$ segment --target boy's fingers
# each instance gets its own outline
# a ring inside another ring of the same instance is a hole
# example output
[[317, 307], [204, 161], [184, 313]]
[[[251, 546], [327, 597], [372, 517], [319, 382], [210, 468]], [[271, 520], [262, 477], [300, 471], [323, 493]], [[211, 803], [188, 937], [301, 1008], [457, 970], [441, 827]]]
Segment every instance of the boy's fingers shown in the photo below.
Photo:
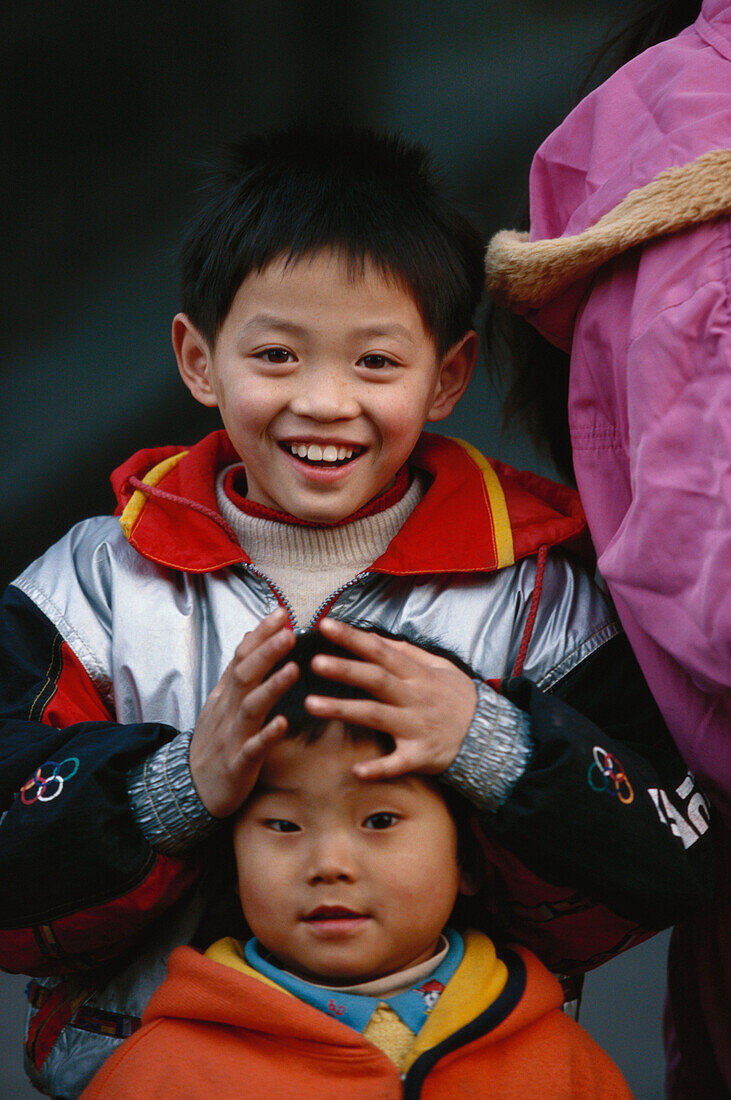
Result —
[[288, 662], [247, 694], [241, 702], [240, 711], [242, 718], [247, 721], [256, 721], [261, 719], [271, 708], [290, 686], [295, 683], [299, 675], [299, 668], [295, 662]]
[[269, 636], [274, 634], [288, 623], [288, 617], [284, 608], [279, 607], [259, 622], [253, 630], [247, 632], [242, 639], [242, 644], [248, 641], [254, 647]]
[[275, 717], [256, 734], [247, 739], [242, 749], [242, 762], [250, 763], [254, 762], [260, 757], [264, 756], [271, 746], [283, 737], [288, 727], [287, 719], [280, 715]]
[[416, 759], [412, 759], [405, 753], [397, 749], [391, 753], [373, 760], [356, 764], [353, 768], [353, 772], [358, 779], [367, 781], [391, 779], [418, 771], [425, 771], [424, 763]]
[[388, 695], [392, 693], [395, 686], [393, 674], [381, 667], [362, 660], [352, 660], [321, 654], [313, 658], [311, 664], [313, 670], [325, 678], [365, 690], [385, 701]]
[[356, 655], [390, 670], [405, 659], [412, 648], [418, 652], [418, 647], [414, 647], [404, 641], [385, 638], [374, 632], [362, 630], [340, 620], [332, 618], [324, 618], [319, 625], [320, 632], [330, 640], [348, 649]]
[[279, 608], [258, 623], [254, 629], [245, 633], [238, 644], [234, 652], [234, 660], [241, 660], [255, 651], [268, 639], [274, 636], [288, 624], [288, 617], [283, 608]]
[[247, 644], [254, 639], [255, 632], [246, 636], [235, 652], [234, 659], [230, 666], [230, 675], [241, 690], [248, 691], [259, 685], [275, 665], [296, 644], [293, 632], [280, 626], [275, 633], [269, 633], [264, 637], [259, 639], [256, 645]]
[[395, 708], [373, 700], [358, 700], [338, 699], [326, 696], [307, 695], [304, 702], [305, 710], [314, 716], [334, 720], [338, 720], [356, 725], [383, 731], [395, 736], [397, 732], [394, 727], [394, 719], [398, 716]]
[[416, 644], [406, 640], [382, 636], [372, 631], [366, 631], [336, 618], [325, 618], [320, 623], [318, 629], [332, 641], [350, 650], [357, 655], [378, 664], [397, 675], [407, 675], [416, 673], [424, 669], [455, 667], [449, 659], [429, 651]]

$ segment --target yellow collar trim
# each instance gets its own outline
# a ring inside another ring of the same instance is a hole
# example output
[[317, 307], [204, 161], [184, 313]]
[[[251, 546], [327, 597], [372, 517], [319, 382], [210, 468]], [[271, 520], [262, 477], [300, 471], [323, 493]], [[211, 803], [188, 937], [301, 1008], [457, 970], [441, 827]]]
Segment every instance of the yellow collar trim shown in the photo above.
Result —
[[504, 962], [498, 958], [494, 945], [490, 939], [482, 933], [470, 929], [465, 935], [465, 953], [462, 961], [415, 1040], [402, 1068], [405, 1073], [421, 1054], [437, 1045], [468, 1024], [493, 1004], [503, 991], [508, 980], [508, 971]]
[[205, 952], [205, 957], [235, 970], [259, 981], [290, 996], [295, 996], [268, 977], [251, 967], [245, 959], [243, 943], [231, 937], [225, 937], [212, 944]]
[[495, 543], [495, 555], [498, 568], [513, 565], [515, 560], [512, 531], [504, 493], [498, 477], [488, 460], [470, 443], [455, 437], [449, 437], [463, 449], [482, 474], [486, 503], [492, 518], [493, 531]]
[[[405, 1073], [421, 1054], [437, 1045], [485, 1011], [503, 993], [509, 973], [504, 962], [498, 958], [492, 941], [482, 933], [471, 930], [465, 934], [465, 953], [461, 963], [415, 1040], [402, 1066]], [[255, 979], [289, 996], [294, 995], [250, 966], [245, 959], [243, 944], [230, 936], [213, 943], [205, 953], [206, 957]]]
[[[147, 497], [142, 490], [135, 490], [119, 518], [120, 523], [127, 539], [130, 539], [132, 530], [147, 502]], [[182, 451], [162, 461], [156, 465], [141, 479], [145, 485], [155, 486], [173, 469], [188, 452]]]

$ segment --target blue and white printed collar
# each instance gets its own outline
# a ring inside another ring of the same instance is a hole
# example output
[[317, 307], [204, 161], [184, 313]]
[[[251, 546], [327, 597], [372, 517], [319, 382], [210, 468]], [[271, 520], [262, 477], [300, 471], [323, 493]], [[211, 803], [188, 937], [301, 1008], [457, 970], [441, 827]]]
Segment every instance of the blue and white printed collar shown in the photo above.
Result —
[[427, 1017], [461, 962], [464, 954], [463, 938], [455, 930], [445, 929], [448, 946], [447, 954], [431, 974], [421, 978], [412, 987], [392, 997], [360, 994], [314, 985], [276, 966], [264, 954], [264, 950], [255, 938], [250, 939], [244, 946], [245, 957], [250, 966], [299, 998], [362, 1033], [367, 1026], [379, 1003], [386, 1002], [415, 1036], [421, 1030]]

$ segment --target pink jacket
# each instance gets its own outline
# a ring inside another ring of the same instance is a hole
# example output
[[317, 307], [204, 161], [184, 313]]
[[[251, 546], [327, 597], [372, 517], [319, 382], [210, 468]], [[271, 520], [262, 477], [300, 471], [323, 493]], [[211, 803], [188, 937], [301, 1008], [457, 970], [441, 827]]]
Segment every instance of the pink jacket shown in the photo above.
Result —
[[[530, 176], [531, 236], [499, 233], [488, 251], [488, 286], [499, 300], [524, 313], [549, 340], [571, 353], [569, 420], [576, 477], [603, 573], [642, 669], [683, 755], [731, 827], [731, 235], [731, 6], [728, 0], [705, 0], [698, 21], [675, 39], [657, 45], [631, 61], [579, 105], [537, 151]], [[689, 947], [702, 976], [697, 994], [731, 1094], [731, 961], [728, 944], [731, 909], [728, 872], [717, 905]]]

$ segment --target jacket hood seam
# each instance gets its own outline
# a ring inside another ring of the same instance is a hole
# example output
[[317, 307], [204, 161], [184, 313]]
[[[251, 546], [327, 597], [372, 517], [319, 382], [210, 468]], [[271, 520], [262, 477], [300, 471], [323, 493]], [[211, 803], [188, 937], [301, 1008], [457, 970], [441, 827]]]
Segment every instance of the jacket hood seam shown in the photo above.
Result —
[[716, 149], [686, 164], [665, 170], [644, 186], [633, 190], [615, 207], [580, 234], [531, 242], [527, 233], [505, 230], [498, 232], [489, 243], [485, 261], [487, 290], [500, 304], [519, 311], [538, 308], [555, 298], [570, 285], [591, 274], [609, 260], [637, 245], [731, 214], [731, 149]]
[[421, 1094], [422, 1086], [428, 1075], [442, 1058], [473, 1041], [485, 1038], [505, 1022], [518, 1005], [525, 994], [528, 980], [526, 966], [522, 958], [512, 950], [506, 948], [499, 957], [508, 965], [508, 977], [504, 989], [492, 1003], [472, 1020], [420, 1055], [407, 1072], [404, 1083], [404, 1100], [416, 1100]]

